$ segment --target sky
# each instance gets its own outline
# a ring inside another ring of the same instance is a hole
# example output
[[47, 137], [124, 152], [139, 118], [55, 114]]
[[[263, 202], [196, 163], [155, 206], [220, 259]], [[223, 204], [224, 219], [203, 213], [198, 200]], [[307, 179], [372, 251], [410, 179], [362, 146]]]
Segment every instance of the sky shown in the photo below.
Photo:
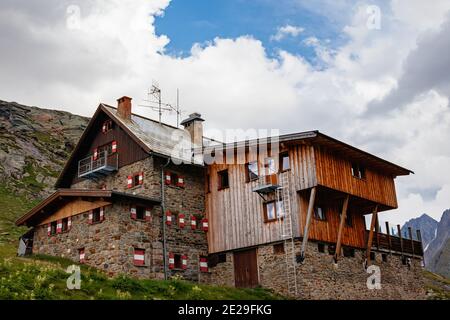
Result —
[[[426, 212], [437, 220], [450, 205], [450, 111], [449, 106], [450, 84], [450, 1], [437, 0], [431, 5], [422, 0], [348, 1], [258, 0], [196, 1], [168, 0], [0, 0], [0, 99], [91, 116], [100, 102], [116, 105], [116, 99], [124, 95], [133, 97], [133, 109], [138, 113], [154, 118], [158, 115], [146, 106], [147, 91], [155, 82], [161, 87], [163, 102], [175, 104], [177, 88], [180, 93], [180, 106], [185, 116], [193, 112], [200, 112], [206, 120], [205, 127], [207, 133], [217, 129], [278, 129], [282, 133], [318, 130], [414, 171], [414, 175], [396, 178], [399, 209], [381, 214], [381, 221], [388, 220], [394, 225]], [[163, 120], [174, 124], [174, 115], [165, 115]]]

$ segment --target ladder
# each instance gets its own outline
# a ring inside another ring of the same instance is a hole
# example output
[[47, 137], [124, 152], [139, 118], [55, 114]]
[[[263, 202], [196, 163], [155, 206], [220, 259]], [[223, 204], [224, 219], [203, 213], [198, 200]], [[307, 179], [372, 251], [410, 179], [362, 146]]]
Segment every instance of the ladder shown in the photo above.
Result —
[[297, 296], [297, 286], [296, 263], [295, 244], [292, 223], [290, 191], [289, 172], [284, 172], [279, 174], [279, 186], [276, 191], [277, 200], [282, 202], [284, 215], [277, 216], [280, 230], [280, 235], [284, 242], [286, 267], [286, 274], [288, 290], [289, 295], [293, 296]]

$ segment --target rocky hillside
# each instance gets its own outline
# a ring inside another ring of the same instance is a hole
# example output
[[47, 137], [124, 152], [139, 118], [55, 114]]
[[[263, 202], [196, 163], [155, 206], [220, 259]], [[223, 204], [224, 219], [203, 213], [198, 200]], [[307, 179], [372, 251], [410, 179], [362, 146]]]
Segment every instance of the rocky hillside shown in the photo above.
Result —
[[427, 269], [428, 269], [434, 272], [450, 278], [450, 209], [444, 212], [439, 223], [437, 227], [436, 236], [434, 240], [430, 243], [426, 251], [426, 257]]
[[65, 112], [42, 109], [34, 107], [25, 106], [12, 102], [0, 101], [0, 178], [2, 182], [0, 186], [0, 242], [5, 236], [18, 235], [14, 227], [14, 220], [21, 215], [37, 201], [52, 192], [53, 186], [64, 164], [90, 119]]
[[25, 106], [15, 103], [0, 101], [0, 177], [11, 191], [29, 195], [33, 197], [43, 197], [50, 191], [60, 171], [83, 131], [86, 127], [89, 119], [66, 112], [43, 109]]
[[438, 226], [438, 221], [437, 221], [428, 215], [424, 213], [420, 217], [412, 219], [407, 222], [403, 225], [401, 229], [402, 235], [408, 234], [408, 227], [411, 227], [413, 231], [413, 237], [416, 238], [415, 230], [420, 230], [424, 247], [425, 249], [431, 241], [435, 238], [437, 226]]

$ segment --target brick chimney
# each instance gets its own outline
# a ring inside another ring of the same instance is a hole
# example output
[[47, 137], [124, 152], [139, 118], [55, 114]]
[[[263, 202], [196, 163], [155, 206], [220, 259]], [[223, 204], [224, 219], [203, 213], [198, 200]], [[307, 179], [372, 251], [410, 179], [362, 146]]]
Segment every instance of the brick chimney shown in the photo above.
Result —
[[131, 102], [132, 98], [125, 96], [123, 96], [123, 97], [117, 100], [118, 101], [118, 105], [117, 112], [118, 116], [125, 120], [131, 120], [131, 112], [132, 106]]
[[191, 141], [193, 145], [193, 148], [199, 148], [203, 146], [203, 126], [202, 122], [205, 120], [201, 118], [201, 114], [197, 113], [192, 113], [189, 117], [181, 122], [181, 125], [183, 125], [185, 130], [188, 131], [191, 137]]

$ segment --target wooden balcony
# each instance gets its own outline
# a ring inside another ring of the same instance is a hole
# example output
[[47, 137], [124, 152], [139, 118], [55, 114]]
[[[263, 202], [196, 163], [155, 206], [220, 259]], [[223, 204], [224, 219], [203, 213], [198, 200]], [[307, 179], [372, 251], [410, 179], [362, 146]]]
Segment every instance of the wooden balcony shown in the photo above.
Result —
[[[423, 250], [422, 243], [423, 242], [407, 238], [399, 238], [401, 237], [380, 233], [382, 232], [374, 232], [374, 235], [371, 250], [375, 251], [386, 252], [393, 252], [406, 255], [415, 256], [419, 256], [423, 257]], [[365, 234], [366, 243], [369, 236], [369, 231], [366, 229]]]
[[98, 158], [94, 160], [93, 154], [90, 156], [79, 161], [78, 166], [78, 178], [94, 178], [107, 175], [113, 172], [118, 170], [118, 154], [116, 153], [108, 155], [107, 151], [99, 153]]

